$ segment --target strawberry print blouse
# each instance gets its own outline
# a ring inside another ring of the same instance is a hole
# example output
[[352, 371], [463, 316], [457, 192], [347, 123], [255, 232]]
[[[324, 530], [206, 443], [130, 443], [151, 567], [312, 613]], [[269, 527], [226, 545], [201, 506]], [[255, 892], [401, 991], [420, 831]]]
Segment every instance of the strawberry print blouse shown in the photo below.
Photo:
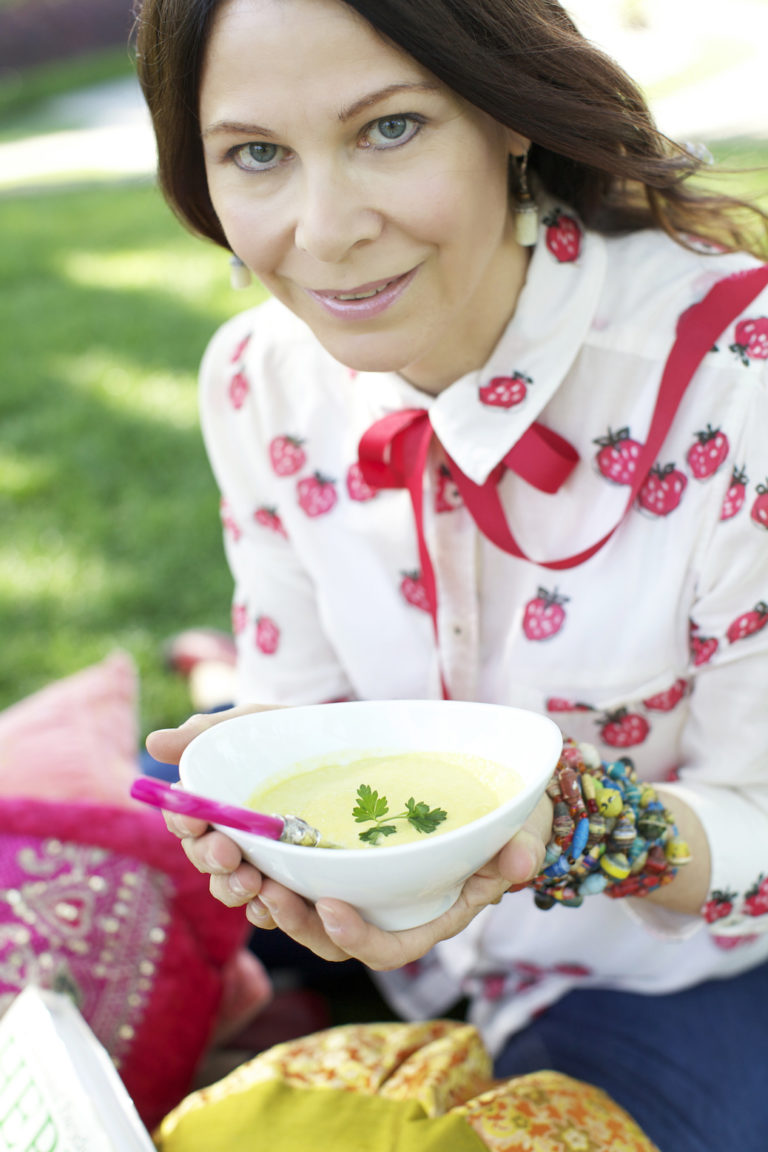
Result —
[[[749, 256], [685, 250], [657, 231], [610, 239], [584, 231], [570, 208], [549, 203], [514, 317], [483, 369], [464, 376], [433, 399], [394, 374], [355, 373], [331, 358], [305, 325], [274, 300], [233, 318], [212, 339], [202, 366], [202, 426], [211, 464], [220, 488], [226, 552], [235, 582], [231, 619], [239, 648], [239, 700], [289, 705], [349, 698], [435, 698], [444, 682], [451, 696], [549, 712], [567, 736], [593, 744], [605, 760], [631, 756], [641, 780], [668, 781], [698, 813], [709, 835], [713, 865], [710, 896], [700, 916], [688, 917], [639, 901], [589, 897], [579, 909], [535, 909], [530, 891], [510, 894], [416, 964], [379, 977], [394, 1007], [405, 1016], [436, 1015], [464, 995], [492, 1051], [542, 1007], [580, 984], [662, 993], [750, 967], [768, 956], [768, 291], [716, 339], [686, 391], [662, 449], [631, 507], [608, 543], [585, 563], [556, 572], [542, 564], [586, 550], [620, 521], [679, 318], [719, 280], [755, 265]], [[438, 587], [434, 628], [408, 491], [369, 487], [358, 464], [359, 439], [377, 419], [408, 408], [427, 409], [434, 435], [425, 480], [424, 532]], [[542, 491], [499, 463], [535, 421], [563, 437], [578, 452], [578, 463], [556, 494]], [[449, 457], [477, 484], [493, 475], [510, 526], [529, 561], [502, 552], [477, 529], [450, 473]]]

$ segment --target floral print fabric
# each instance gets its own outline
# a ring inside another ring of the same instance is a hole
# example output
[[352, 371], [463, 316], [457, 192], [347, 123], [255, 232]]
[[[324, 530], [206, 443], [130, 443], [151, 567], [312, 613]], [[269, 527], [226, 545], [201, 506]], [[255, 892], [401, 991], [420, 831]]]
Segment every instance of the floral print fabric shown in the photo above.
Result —
[[[623, 1152], [655, 1152], [656, 1148], [642, 1133], [636, 1123], [601, 1090], [558, 1073], [543, 1072], [499, 1082], [491, 1080], [489, 1059], [474, 1029], [451, 1021], [435, 1021], [418, 1025], [396, 1024], [353, 1025], [336, 1028], [270, 1049], [242, 1066], [222, 1081], [192, 1095], [167, 1117], [154, 1137], [160, 1152], [183, 1152], [200, 1146], [194, 1135], [206, 1110], [216, 1109], [219, 1138], [231, 1152], [252, 1148], [253, 1132], [269, 1127], [271, 1140], [282, 1148], [307, 1147], [292, 1140], [290, 1131], [275, 1132], [273, 1115], [258, 1116], [257, 1088], [275, 1080], [316, 1094], [326, 1092], [331, 1110], [337, 1098], [329, 1089], [419, 1103], [428, 1119], [450, 1115], [462, 1116], [490, 1152]], [[350, 1131], [345, 1147], [363, 1147], [359, 1134]], [[366, 1133], [365, 1148], [385, 1147], [376, 1143], [375, 1133]], [[245, 1133], [234, 1117], [249, 1114], [249, 1128]], [[295, 1113], [301, 1110], [302, 1096], [295, 1094]], [[319, 1132], [317, 1146], [327, 1146]]]

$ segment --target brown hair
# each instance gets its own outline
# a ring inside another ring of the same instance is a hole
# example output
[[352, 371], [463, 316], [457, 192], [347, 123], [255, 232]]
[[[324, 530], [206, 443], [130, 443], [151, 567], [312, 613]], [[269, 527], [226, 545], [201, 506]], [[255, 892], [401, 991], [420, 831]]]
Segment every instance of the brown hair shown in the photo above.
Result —
[[[607, 234], [657, 226], [684, 243], [688, 233], [731, 247], [768, 251], [768, 218], [757, 208], [732, 198], [707, 193], [687, 182], [705, 168], [705, 162], [658, 132], [641, 91], [616, 63], [583, 37], [557, 0], [342, 0], [392, 43], [400, 47], [462, 97], [532, 141], [529, 166], [548, 193], [574, 207], [588, 226]], [[198, 92], [208, 30], [219, 0], [141, 0], [137, 20], [137, 61], [139, 77], [153, 120], [158, 147], [160, 184], [168, 201], [187, 226], [227, 248], [227, 242], [208, 195], [198, 121]], [[757, 240], [754, 225], [757, 220], [762, 238]]]

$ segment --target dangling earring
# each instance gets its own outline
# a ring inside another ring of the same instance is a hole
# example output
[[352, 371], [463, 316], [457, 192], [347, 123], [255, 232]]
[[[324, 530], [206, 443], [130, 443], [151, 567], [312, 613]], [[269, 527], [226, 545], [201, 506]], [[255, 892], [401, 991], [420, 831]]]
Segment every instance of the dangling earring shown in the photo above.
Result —
[[231, 287], [236, 290], [242, 290], [248, 288], [251, 283], [251, 272], [241, 259], [236, 255], [233, 254], [230, 259], [230, 279]]
[[519, 157], [516, 157], [518, 172], [515, 209], [515, 233], [517, 241], [521, 246], [528, 247], [536, 246], [538, 234], [538, 221], [539, 213], [537, 204], [530, 192], [527, 175], [528, 150]]

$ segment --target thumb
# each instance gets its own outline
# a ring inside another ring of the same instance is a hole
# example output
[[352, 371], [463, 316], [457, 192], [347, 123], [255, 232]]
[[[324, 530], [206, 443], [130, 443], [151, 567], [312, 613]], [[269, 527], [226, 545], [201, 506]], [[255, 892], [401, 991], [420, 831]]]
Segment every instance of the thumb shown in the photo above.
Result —
[[178, 764], [181, 755], [190, 742], [203, 732], [217, 724], [234, 717], [264, 711], [271, 710], [271, 706], [265, 706], [254, 704], [245, 704], [214, 713], [192, 715], [183, 724], [176, 728], [159, 729], [149, 733], [145, 741], [147, 750], [154, 758], [163, 763]]
[[509, 880], [511, 886], [523, 886], [540, 873], [544, 861], [546, 846], [552, 835], [553, 808], [551, 798], [545, 793], [521, 829], [500, 852], [498, 859], [498, 868], [503, 877]]

